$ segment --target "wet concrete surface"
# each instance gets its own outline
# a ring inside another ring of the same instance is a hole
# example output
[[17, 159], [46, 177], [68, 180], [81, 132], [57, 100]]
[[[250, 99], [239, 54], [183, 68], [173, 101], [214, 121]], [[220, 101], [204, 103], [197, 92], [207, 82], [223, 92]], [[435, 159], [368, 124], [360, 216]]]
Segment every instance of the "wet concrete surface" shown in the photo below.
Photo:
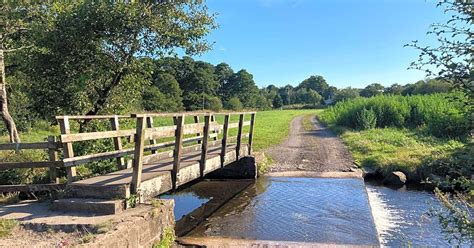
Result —
[[[185, 240], [194, 240], [195, 244], [204, 245], [209, 241], [216, 242], [221, 239], [225, 239], [248, 243], [253, 240], [279, 242], [298, 243], [304, 245], [316, 244], [327, 245], [379, 246], [378, 236], [373, 219], [363, 180], [352, 178], [331, 179], [325, 178], [262, 177], [224, 204], [208, 217], [204, 218], [197, 226], [180, 239]], [[201, 189], [206, 188], [202, 184]], [[192, 186], [188, 190], [193, 191]]]

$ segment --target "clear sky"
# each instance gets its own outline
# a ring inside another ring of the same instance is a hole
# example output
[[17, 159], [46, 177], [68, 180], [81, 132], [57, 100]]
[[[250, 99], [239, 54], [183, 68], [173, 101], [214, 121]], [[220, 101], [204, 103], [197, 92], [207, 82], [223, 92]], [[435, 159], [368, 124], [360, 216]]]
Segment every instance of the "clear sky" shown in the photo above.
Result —
[[409, 84], [424, 78], [424, 72], [407, 69], [410, 62], [417, 59], [418, 51], [402, 46], [416, 39], [425, 44], [432, 44], [433, 40], [426, 36], [430, 24], [448, 19], [441, 8], [436, 8], [437, 1], [431, 0], [206, 0], [210, 11], [218, 13], [217, 23], [221, 26], [209, 36], [209, 41], [215, 42], [213, 50], [195, 58], [215, 64], [222, 62], [228, 63], [234, 70], [245, 69], [252, 73], [258, 86], [262, 87], [271, 84], [279, 86], [289, 84], [296, 85], [311, 75], [323, 75], [331, 85], [338, 87], [363, 87], [371, 83], [380, 83], [387, 86], [393, 83]]

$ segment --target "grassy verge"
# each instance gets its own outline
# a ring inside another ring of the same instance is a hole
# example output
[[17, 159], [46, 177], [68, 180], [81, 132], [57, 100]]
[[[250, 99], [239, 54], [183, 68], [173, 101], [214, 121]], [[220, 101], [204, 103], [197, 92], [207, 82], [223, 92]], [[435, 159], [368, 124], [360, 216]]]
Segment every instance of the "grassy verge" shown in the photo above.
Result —
[[350, 150], [356, 162], [363, 167], [378, 170], [385, 175], [393, 171], [401, 171], [413, 175], [427, 162], [427, 158], [435, 154], [439, 156], [453, 152], [454, 150], [463, 148], [466, 145], [458, 140], [442, 139], [424, 135], [413, 130], [394, 128], [378, 128], [361, 131], [345, 131], [337, 130], [344, 141]]

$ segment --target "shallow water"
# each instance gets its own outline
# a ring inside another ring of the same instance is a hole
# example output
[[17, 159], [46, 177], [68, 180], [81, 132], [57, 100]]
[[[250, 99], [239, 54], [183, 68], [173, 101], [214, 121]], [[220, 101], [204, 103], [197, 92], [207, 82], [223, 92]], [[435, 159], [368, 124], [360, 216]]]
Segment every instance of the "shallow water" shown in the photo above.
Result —
[[238, 196], [221, 208], [188, 235], [193, 236], [211, 236], [239, 238], [258, 240], [292, 241], [343, 244], [370, 245], [378, 245], [377, 233], [373, 221], [363, 181], [359, 179], [294, 178], [276, 177], [260, 178], [255, 185], [249, 187]]
[[[440, 203], [431, 192], [407, 188], [394, 189], [369, 183], [366, 185], [376, 225], [380, 235], [380, 241], [383, 246], [398, 247], [402, 246], [425, 247], [448, 247], [452, 246], [445, 238], [437, 218], [433, 218], [428, 215], [430, 208], [442, 208]], [[460, 246], [470, 247], [467, 243]]]
[[[310, 242], [342, 244], [377, 245], [380, 239], [381, 246], [396, 247], [406, 246], [421, 247], [450, 247], [443, 234], [437, 219], [428, 217], [429, 208], [441, 208], [440, 204], [431, 192], [405, 188], [395, 189], [363, 182], [359, 179], [263, 177], [254, 182], [226, 181], [202, 181], [172, 195], [161, 197], [176, 199], [175, 214], [178, 227], [183, 228], [182, 234], [191, 237], [224, 237], [241, 239]], [[184, 218], [180, 217], [189, 214]]]

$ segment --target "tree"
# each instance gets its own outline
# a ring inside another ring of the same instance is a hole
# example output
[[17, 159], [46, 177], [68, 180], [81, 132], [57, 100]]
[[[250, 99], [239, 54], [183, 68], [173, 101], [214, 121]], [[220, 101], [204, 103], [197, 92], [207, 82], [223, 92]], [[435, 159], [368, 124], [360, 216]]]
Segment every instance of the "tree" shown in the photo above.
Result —
[[199, 61], [195, 61], [191, 62], [189, 57], [183, 58], [184, 63], [193, 63], [193, 65], [185, 65], [190, 69], [187, 69], [188, 72], [186, 77], [178, 81], [182, 90], [183, 90], [184, 105], [187, 109], [191, 109], [191, 105], [192, 106], [198, 105], [202, 103], [202, 99], [196, 99], [195, 95], [201, 95], [205, 98], [217, 96], [219, 84], [216, 80], [214, 74], [214, 66], [210, 63]]
[[451, 91], [452, 85], [444, 80], [430, 79], [425, 81], [421, 80], [413, 84], [409, 84], [404, 87], [401, 93], [401, 94], [405, 96], [408, 95], [420, 95], [438, 93], [443, 93]]
[[334, 97], [338, 90], [337, 88], [333, 86], [330, 86], [324, 91], [322, 97], [323, 95], [324, 99], [330, 99]]
[[334, 97], [334, 101], [337, 102], [353, 99], [354, 99], [360, 96], [359, 94], [359, 90], [354, 88], [349, 87], [347, 88], [341, 89], [336, 92]]
[[252, 108], [255, 107], [255, 97], [258, 93], [258, 88], [255, 83], [253, 79], [253, 75], [249, 73], [245, 70], [241, 70], [234, 74], [230, 77], [229, 81], [224, 88], [224, 95], [227, 97], [237, 97], [243, 103], [244, 107]]
[[311, 76], [307, 79], [306, 79], [299, 84], [298, 89], [301, 88], [311, 89], [316, 91], [319, 94], [323, 96], [327, 89], [328, 91], [329, 86], [325, 79], [321, 76]]
[[283, 102], [284, 105], [288, 105], [296, 103], [296, 101], [294, 91], [294, 87], [288, 84], [288, 85], [278, 89], [278, 95], [279, 93], [282, 98]]
[[400, 95], [404, 89], [404, 87], [399, 84], [392, 84], [391, 86], [386, 88], [384, 92], [384, 93], [396, 95]]
[[367, 86], [360, 92], [360, 96], [366, 97], [370, 97], [378, 95], [383, 93], [384, 89], [384, 86], [378, 83], [374, 83]]
[[[472, 106], [474, 101], [474, 72], [473, 67], [474, 50], [472, 47], [474, 43], [474, 29], [473, 31], [474, 15], [473, 4], [472, 0], [441, 0], [437, 5], [438, 7], [443, 6], [445, 13], [450, 13], [450, 19], [445, 23], [440, 23], [432, 24], [431, 28], [426, 35], [434, 35], [439, 42], [439, 46], [424, 46], [419, 44], [418, 41], [414, 41], [410, 44], [405, 45], [419, 50], [420, 54], [418, 60], [411, 63], [410, 68], [425, 71], [428, 77], [436, 77], [448, 81], [455, 87], [464, 91], [469, 97], [467, 104]], [[432, 71], [433, 67], [440, 71]]]
[[277, 94], [273, 100], [273, 102], [272, 103], [274, 108], [281, 108], [283, 105], [283, 101], [280, 95]]
[[232, 97], [232, 99], [231, 97], [227, 103], [227, 108], [236, 111], [234, 110], [239, 110], [243, 109], [243, 105], [240, 100], [240, 99], [236, 97]]
[[323, 98], [319, 93], [315, 91], [310, 89], [307, 94], [307, 102], [305, 102], [314, 106], [320, 105]]
[[159, 57], [166, 54], [174, 54], [176, 48], [180, 48], [188, 54], [198, 54], [208, 50], [211, 45], [203, 39], [215, 27], [214, 16], [209, 14], [205, 5], [200, 1], [189, 0], [177, 1], [136, 1], [132, 2], [102, 1], [85, 1], [59, 2], [43, 10], [49, 21], [43, 28], [42, 34], [35, 42], [39, 48], [33, 57], [32, 75], [36, 75], [37, 102], [42, 103], [37, 108], [47, 117], [61, 112], [92, 115], [126, 108], [127, 104], [138, 100], [142, 87], [150, 84], [150, 65], [143, 61], [137, 57]]
[[233, 69], [227, 64], [225, 63], [221, 63], [217, 65], [216, 64], [214, 72], [216, 79], [219, 83], [219, 88], [218, 92], [221, 97], [223, 100], [228, 99], [230, 98], [229, 94], [228, 96], [226, 90], [228, 88], [227, 85], [228, 84], [230, 79], [234, 73]]
[[31, 41], [31, 37], [33, 37], [36, 30], [34, 23], [39, 21], [41, 16], [39, 12], [41, 4], [35, 3], [28, 3], [24, 5], [19, 4], [14, 2], [1, 3], [0, 8], [0, 64], [0, 109], [3, 121], [9, 133], [9, 141], [19, 143], [20, 139], [15, 121], [13, 119], [9, 111], [8, 104], [5, 58], [6, 54], [23, 50], [32, 46]]
[[145, 110], [150, 111], [163, 111], [170, 112], [177, 111], [181, 110], [183, 106], [182, 99], [182, 91], [179, 86], [179, 84], [174, 77], [174, 76], [168, 73], [158, 73], [153, 76], [153, 84], [145, 89], [144, 88], [143, 101], [143, 106]]

